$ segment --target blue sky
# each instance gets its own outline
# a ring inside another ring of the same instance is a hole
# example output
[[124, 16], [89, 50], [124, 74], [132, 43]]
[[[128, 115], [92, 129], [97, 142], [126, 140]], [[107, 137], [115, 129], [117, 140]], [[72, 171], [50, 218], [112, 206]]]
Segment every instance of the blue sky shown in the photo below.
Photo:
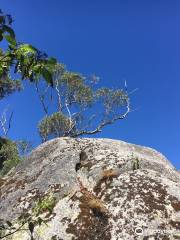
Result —
[[[180, 96], [180, 1], [156, 0], [147, 1], [139, 0], [88, 0], [25, 0], [1, 0], [0, 7], [4, 12], [12, 14], [15, 20], [14, 25], [18, 40], [30, 43], [66, 64], [69, 70], [80, 72], [87, 75], [94, 73], [100, 77], [102, 85], [115, 87], [123, 85], [126, 78], [129, 90], [140, 88], [137, 92], [132, 95], [132, 107], [137, 110], [131, 113], [127, 119], [104, 129], [103, 133], [96, 135], [96, 137], [104, 137], [118, 139], [141, 145], [152, 147], [161, 152], [173, 163], [176, 168], [180, 169], [180, 112], [179, 108]], [[40, 143], [36, 127], [43, 114], [36, 95], [32, 85], [28, 84], [23, 92], [15, 94], [2, 101], [0, 105], [0, 110], [9, 105], [14, 112], [13, 125], [9, 136], [14, 139], [24, 138], [34, 141], [35, 145]]]

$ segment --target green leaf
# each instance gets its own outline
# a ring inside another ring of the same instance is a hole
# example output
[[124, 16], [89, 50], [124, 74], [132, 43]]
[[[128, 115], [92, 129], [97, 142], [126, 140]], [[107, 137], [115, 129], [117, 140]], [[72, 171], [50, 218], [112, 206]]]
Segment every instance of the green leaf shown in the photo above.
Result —
[[23, 44], [18, 48], [18, 52], [21, 54], [28, 55], [26, 54], [32, 53], [30, 54], [35, 54], [37, 50], [32, 46], [28, 44]]
[[13, 46], [17, 45], [16, 44], [16, 40], [15, 39], [10, 36], [12, 35], [7, 35], [3, 34], [4, 38]]
[[44, 67], [42, 70], [42, 75], [45, 80], [52, 86], [53, 86], [53, 81], [51, 72], [49, 71]]
[[57, 62], [58, 61], [54, 58], [49, 58], [48, 60], [48, 64], [53, 64], [54, 66]]

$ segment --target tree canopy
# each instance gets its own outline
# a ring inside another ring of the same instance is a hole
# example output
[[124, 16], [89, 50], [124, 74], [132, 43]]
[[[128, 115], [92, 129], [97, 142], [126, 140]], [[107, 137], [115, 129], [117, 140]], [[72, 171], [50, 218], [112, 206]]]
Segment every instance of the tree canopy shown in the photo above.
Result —
[[[120, 88], [114, 89], [103, 87], [98, 87], [97, 76], [86, 77], [79, 73], [67, 71], [64, 65], [57, 63], [53, 75], [53, 87], [49, 88], [47, 83], [43, 88], [37, 84], [36, 89], [42, 104], [45, 113], [45, 117], [40, 122], [38, 127], [40, 135], [43, 141], [56, 137], [68, 136], [72, 137], [76, 137], [84, 135], [91, 135], [102, 131], [105, 126], [112, 124], [116, 121], [123, 119], [127, 116], [130, 111], [130, 101], [127, 90], [121, 89]], [[49, 113], [50, 105], [56, 106], [54, 113]]]

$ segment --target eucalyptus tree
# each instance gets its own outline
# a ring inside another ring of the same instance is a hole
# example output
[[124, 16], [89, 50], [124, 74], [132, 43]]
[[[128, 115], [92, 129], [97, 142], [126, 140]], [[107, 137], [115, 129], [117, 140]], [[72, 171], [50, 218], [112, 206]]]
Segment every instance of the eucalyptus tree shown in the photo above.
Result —
[[[60, 64], [57, 64], [53, 75], [53, 86], [51, 89], [47, 83], [42, 89], [42, 85], [36, 85], [36, 90], [38, 94], [45, 113], [44, 118], [39, 123], [38, 127], [42, 142], [52, 138], [65, 136], [76, 137], [84, 135], [90, 135], [98, 133], [106, 126], [112, 124], [116, 121], [124, 119], [130, 111], [130, 101], [128, 93], [126, 89], [116, 88], [118, 89], [113, 89], [102, 87], [98, 88], [98, 78], [94, 76], [88, 78], [78, 73], [67, 71], [64, 65]], [[53, 105], [53, 111], [51, 110]]]

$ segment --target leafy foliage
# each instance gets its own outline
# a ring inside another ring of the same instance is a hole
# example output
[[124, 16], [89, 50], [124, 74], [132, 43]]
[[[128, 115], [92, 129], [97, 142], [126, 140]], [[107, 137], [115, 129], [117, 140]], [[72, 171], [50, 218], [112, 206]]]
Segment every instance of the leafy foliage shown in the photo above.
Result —
[[4, 175], [8, 173], [12, 168], [17, 166], [18, 164], [19, 163], [24, 160], [26, 155], [32, 150], [32, 143], [28, 141], [24, 140], [14, 141], [11, 140], [6, 138], [0, 137], [0, 175]]
[[21, 84], [19, 80], [11, 80], [8, 75], [3, 75], [5, 76], [1, 76], [0, 81], [0, 100], [9, 95], [10, 94], [11, 94], [15, 91], [20, 91], [22, 88]]
[[33, 82], [41, 78], [45, 79], [49, 83], [47, 84], [53, 85], [52, 77], [52, 73], [56, 60], [53, 58], [48, 58], [46, 54], [40, 51], [36, 48], [29, 44], [21, 43], [17, 42], [14, 30], [12, 28], [12, 23], [13, 21], [11, 16], [0, 11], [0, 42], [5, 41], [8, 47], [4, 50], [0, 48], [0, 90], [0, 99], [11, 93], [16, 90], [20, 90], [20, 83], [18, 80], [14, 80], [9, 76], [12, 71], [16, 73], [21, 76], [21, 79], [28, 79]]
[[5, 175], [9, 170], [17, 165], [21, 160], [20, 155], [19, 157], [18, 149], [16, 143], [8, 139], [4, 138], [0, 138], [0, 175]]
[[33, 213], [35, 213], [35, 215], [38, 215], [46, 211], [50, 211], [48, 212], [52, 213], [52, 211], [56, 203], [56, 200], [54, 196], [52, 195], [48, 195], [43, 198], [41, 200], [40, 198], [33, 210]]
[[132, 159], [132, 167], [133, 171], [138, 170], [140, 167], [140, 161], [138, 157], [136, 157]]
[[[40, 88], [36, 84], [36, 89], [38, 93], [44, 110], [46, 115], [40, 122], [38, 127], [40, 135], [43, 141], [56, 137], [68, 136], [75, 137], [85, 134], [94, 134], [100, 132], [105, 125], [111, 124], [118, 120], [123, 119], [126, 117], [130, 110], [130, 103], [127, 90], [121, 89], [97, 88], [97, 78], [87, 78], [78, 73], [71, 72], [66, 70], [65, 66], [61, 64], [57, 64], [53, 76], [53, 87], [49, 93], [47, 85], [40, 95]], [[50, 108], [45, 102], [46, 99], [52, 99], [49, 101], [52, 106], [56, 106], [56, 111], [48, 115], [48, 111]], [[51, 97], [47, 95], [51, 93]]]
[[53, 138], [56, 137], [60, 137], [63, 135], [68, 135], [69, 128], [70, 124], [70, 121], [68, 117], [63, 114], [59, 112], [56, 112], [49, 116], [45, 116], [42, 120], [39, 125], [39, 132], [42, 139], [42, 141], [46, 141], [49, 137]]

